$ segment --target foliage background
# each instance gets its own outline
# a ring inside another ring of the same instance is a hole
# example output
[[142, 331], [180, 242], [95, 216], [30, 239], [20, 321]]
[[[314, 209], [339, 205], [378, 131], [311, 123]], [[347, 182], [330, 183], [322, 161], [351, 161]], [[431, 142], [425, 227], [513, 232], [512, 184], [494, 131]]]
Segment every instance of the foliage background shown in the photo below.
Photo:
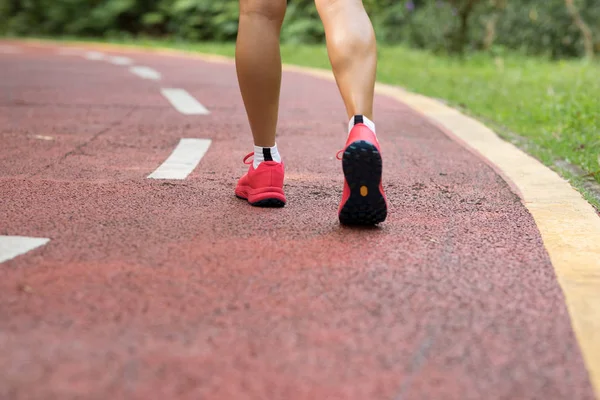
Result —
[[[389, 44], [403, 44], [440, 52], [457, 52], [483, 50], [499, 53], [507, 49], [556, 58], [580, 57], [584, 55], [583, 35], [565, 5], [566, 0], [364, 0], [365, 6], [373, 21], [380, 41]], [[234, 41], [237, 34], [238, 0], [0, 0], [0, 34], [17, 36], [26, 35], [69, 35], [82, 37], [123, 38], [136, 36], [155, 37], [191, 41]], [[324, 32], [312, 0], [288, 0], [288, 9], [281, 42], [288, 43], [318, 43], [324, 41]], [[600, 54], [600, 0], [574, 0], [575, 5], [592, 32], [596, 52]], [[468, 29], [464, 38], [460, 37], [462, 12], [469, 7], [467, 22]], [[489, 29], [493, 20], [494, 39], [490, 44]]]

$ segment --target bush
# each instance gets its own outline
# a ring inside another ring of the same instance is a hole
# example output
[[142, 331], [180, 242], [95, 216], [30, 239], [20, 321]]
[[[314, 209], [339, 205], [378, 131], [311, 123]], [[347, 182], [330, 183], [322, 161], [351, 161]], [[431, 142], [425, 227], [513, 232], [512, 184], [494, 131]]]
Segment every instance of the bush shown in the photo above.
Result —
[[[389, 43], [405, 43], [412, 46], [436, 51], [453, 52], [490, 47], [490, 27], [496, 32], [494, 46], [557, 57], [580, 57], [584, 52], [582, 35], [565, 6], [565, 0], [364, 0], [365, 6], [373, 22], [379, 41]], [[193, 41], [234, 41], [237, 33], [238, 0], [1, 0], [0, 5], [0, 33], [15, 35], [77, 35], [87, 37], [103, 37], [143, 35], [174, 38]], [[288, 9], [281, 41], [291, 43], [318, 43], [324, 41], [324, 31], [312, 0], [288, 1]], [[596, 47], [600, 53], [600, 2], [596, 0], [575, 0], [576, 6], [587, 23], [594, 31]]]
[[[584, 52], [581, 33], [574, 23], [565, 6], [564, 0], [546, 0], [542, 3], [535, 0], [520, 0], [518, 4], [514, 2], [509, 2], [505, 12], [498, 24], [498, 36], [497, 43], [508, 48], [519, 49], [530, 54], [548, 55], [554, 58], [582, 56]], [[588, 24], [598, 26], [600, 19], [600, 6], [596, 0], [579, 1], [580, 10], [584, 10], [584, 18], [589, 19]], [[596, 39], [600, 41], [600, 30], [596, 34]]]

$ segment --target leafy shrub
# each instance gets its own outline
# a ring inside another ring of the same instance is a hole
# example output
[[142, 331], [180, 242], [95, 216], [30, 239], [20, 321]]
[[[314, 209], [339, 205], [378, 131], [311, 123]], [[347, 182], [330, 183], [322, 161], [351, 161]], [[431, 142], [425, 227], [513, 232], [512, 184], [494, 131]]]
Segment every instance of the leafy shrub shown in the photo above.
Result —
[[[495, 17], [495, 48], [505, 48], [552, 56], [556, 58], [581, 56], [584, 52], [582, 35], [565, 6], [565, 0], [364, 0], [365, 6], [376, 28], [376, 34], [381, 42], [406, 44], [436, 51], [455, 51], [488, 48], [490, 17]], [[238, 24], [238, 0], [0, 0], [0, 34], [21, 35], [77, 35], [89, 37], [110, 37], [126, 35], [148, 35], [194, 41], [206, 40], [235, 41]], [[281, 41], [291, 43], [319, 43], [325, 39], [323, 28], [312, 0], [288, 0], [288, 8]], [[592, 28], [597, 52], [600, 53], [600, 0], [574, 0], [585, 22]], [[463, 10], [472, 5], [468, 18], [461, 18]], [[501, 3], [505, 5], [500, 13], [497, 4]]]

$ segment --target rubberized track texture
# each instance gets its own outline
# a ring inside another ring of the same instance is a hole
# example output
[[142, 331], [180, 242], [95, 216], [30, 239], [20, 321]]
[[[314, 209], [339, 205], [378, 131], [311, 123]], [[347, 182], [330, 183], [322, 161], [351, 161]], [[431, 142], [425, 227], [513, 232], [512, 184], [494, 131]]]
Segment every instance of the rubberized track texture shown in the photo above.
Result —
[[[57, 46], [15, 44], [19, 51], [0, 55], [0, 234], [50, 239], [47, 243], [0, 264], [0, 399], [401, 399], [594, 399], [592, 388], [556, 276], [533, 219], [521, 201], [489, 166], [402, 104], [379, 95], [374, 102], [378, 136], [384, 155], [384, 183], [389, 204], [386, 221], [373, 228], [341, 226], [337, 213], [343, 185], [343, 164], [334, 157], [346, 139], [347, 119], [335, 84], [293, 72], [284, 72], [278, 145], [286, 164], [286, 207], [261, 209], [236, 199], [233, 189], [247, 167], [239, 162], [253, 146], [233, 67], [174, 55], [167, 57], [144, 52], [106, 51], [100, 56], [60, 55]], [[168, 159], [183, 138], [211, 139], [210, 147], [196, 166], [184, 148], [165, 171], [193, 168], [183, 179], [147, 178]], [[123, 56], [160, 74], [160, 79], [144, 79], [107, 57]], [[187, 91], [178, 110], [160, 92], [167, 87]], [[199, 109], [192, 97], [210, 113], [186, 114], [180, 111]]]

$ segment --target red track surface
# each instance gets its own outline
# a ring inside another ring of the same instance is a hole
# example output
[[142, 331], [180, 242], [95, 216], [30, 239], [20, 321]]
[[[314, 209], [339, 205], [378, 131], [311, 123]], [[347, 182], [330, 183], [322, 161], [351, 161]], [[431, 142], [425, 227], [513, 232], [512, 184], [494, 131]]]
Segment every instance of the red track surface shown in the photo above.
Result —
[[[279, 146], [287, 164], [287, 206], [282, 209], [256, 209], [233, 197], [234, 184], [246, 167], [241, 161], [252, 145], [233, 67], [178, 57], [132, 54], [136, 64], [151, 66], [163, 75], [161, 82], [142, 80], [123, 67], [75, 56], [58, 56], [55, 48], [21, 46], [22, 54], [0, 54], [0, 234], [51, 238], [48, 244], [0, 265], [0, 399], [529, 399], [592, 399], [593, 395], [557, 280], [531, 216], [505, 183], [488, 166], [404, 106], [382, 96], [376, 99], [376, 121], [384, 157], [384, 181], [391, 206], [389, 218], [379, 229], [340, 228], [336, 212], [341, 193], [341, 165], [334, 155], [344, 143], [346, 119], [335, 84], [293, 73], [284, 73]], [[145, 178], [167, 158], [181, 138], [212, 138], [213, 144], [194, 172], [184, 181], [158, 181]], [[160, 87], [184, 87], [212, 112], [207, 116], [182, 116], [160, 95]]]

